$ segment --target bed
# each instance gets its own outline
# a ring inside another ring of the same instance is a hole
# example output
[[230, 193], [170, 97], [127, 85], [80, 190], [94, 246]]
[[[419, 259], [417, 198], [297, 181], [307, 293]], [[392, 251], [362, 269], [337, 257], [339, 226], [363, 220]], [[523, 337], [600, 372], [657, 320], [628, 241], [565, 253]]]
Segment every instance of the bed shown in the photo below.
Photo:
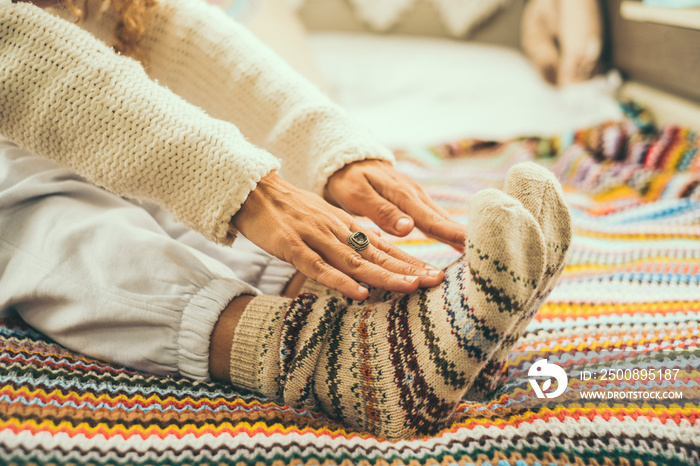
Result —
[[[313, 47], [336, 98], [397, 152], [399, 170], [417, 179], [459, 222], [468, 223], [468, 198], [481, 188], [501, 186], [507, 168], [518, 161], [535, 160], [550, 167], [563, 181], [576, 232], [567, 266], [561, 280], [511, 354], [497, 391], [486, 401], [464, 400], [450, 424], [432, 437], [394, 442], [345, 429], [319, 413], [299, 410], [217, 383], [197, 383], [181, 378], [151, 376], [97, 361], [64, 349], [11, 316], [0, 321], [0, 462], [7, 464], [109, 464], [432, 465], [699, 465], [700, 457], [700, 142], [694, 129], [677, 125], [654, 126], [648, 108], [616, 99], [621, 77], [614, 72], [568, 90], [547, 87], [518, 52], [493, 45], [460, 43], [441, 39], [396, 38], [324, 32], [313, 35]], [[528, 375], [529, 366], [542, 358], [565, 369], [568, 379], [566, 392], [557, 398], [537, 398]], [[408, 237], [392, 239], [403, 249], [439, 267], [457, 258], [456, 252], [415, 232]], [[391, 60], [390, 68], [375, 65]]]

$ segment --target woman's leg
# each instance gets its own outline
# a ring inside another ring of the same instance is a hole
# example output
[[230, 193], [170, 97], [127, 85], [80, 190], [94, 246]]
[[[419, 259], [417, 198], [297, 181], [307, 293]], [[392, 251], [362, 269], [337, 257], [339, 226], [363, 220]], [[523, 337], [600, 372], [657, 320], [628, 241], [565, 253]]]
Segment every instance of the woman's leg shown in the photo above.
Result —
[[[244, 295], [233, 300], [222, 313], [219, 318], [212, 334], [210, 350], [210, 374], [213, 380], [225, 382], [230, 382], [230, 363], [231, 349], [235, 330], [247, 306], [254, 296]], [[286, 284], [282, 292], [282, 297], [292, 298], [297, 296], [307, 278], [297, 271]]]
[[260, 293], [257, 289], [241, 280], [223, 263], [169, 237], [146, 211], [81, 179], [64, 168], [6, 142], [0, 142], [0, 311], [12, 309], [31, 325], [65, 346], [97, 358], [158, 374], [178, 374], [197, 379], [208, 379], [210, 336], [222, 310], [237, 296]]
[[222, 382], [230, 382], [230, 360], [234, 334], [243, 313], [254, 296], [243, 295], [233, 299], [221, 314], [213, 330], [211, 337], [210, 348], [209, 370], [211, 379]]
[[[492, 189], [476, 195], [471, 202], [468, 253], [445, 270], [447, 280], [440, 286], [380, 302], [351, 305], [333, 296], [299, 295], [295, 299], [261, 295], [250, 298], [258, 290], [238, 279], [228, 266], [169, 237], [146, 211], [90, 185], [66, 170], [7, 143], [0, 143], [0, 310], [14, 309], [30, 324], [65, 346], [92, 356], [158, 374], [177, 374], [204, 380], [210, 374], [225, 381], [226, 365], [233, 385], [282, 399], [294, 407], [321, 409], [352, 427], [393, 438], [428, 433], [447, 420], [483, 365], [520, 323], [542, 281], [546, 254], [542, 229], [523, 203]], [[224, 354], [223, 364], [213, 363], [214, 355]]]
[[[507, 340], [517, 339], [520, 324], [532, 317], [531, 304], [545, 293], [551, 278], [544, 270], [547, 265], [558, 271], [562, 264], [547, 261], [544, 227], [523, 204], [531, 202], [527, 195], [518, 200], [497, 190], [486, 190], [474, 196], [471, 202], [467, 253], [445, 270], [445, 280], [440, 286], [406, 295], [387, 294], [385, 300], [349, 302], [333, 293], [305, 293], [293, 298], [258, 296], [249, 301], [238, 317], [231, 344], [230, 377], [233, 384], [271, 397], [281, 398], [295, 408], [318, 409], [354, 428], [392, 438], [428, 434], [448, 420], [464, 394], [473, 386], [476, 375]], [[560, 205], [554, 220], [567, 223], [566, 206]]]

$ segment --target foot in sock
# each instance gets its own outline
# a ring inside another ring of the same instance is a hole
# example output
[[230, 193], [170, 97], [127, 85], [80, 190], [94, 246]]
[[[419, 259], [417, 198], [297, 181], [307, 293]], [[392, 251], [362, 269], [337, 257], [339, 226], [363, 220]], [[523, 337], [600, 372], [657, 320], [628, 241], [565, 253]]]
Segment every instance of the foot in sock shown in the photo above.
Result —
[[563, 197], [561, 185], [552, 172], [537, 164], [530, 162], [516, 165], [507, 172], [504, 190], [507, 194], [516, 199], [534, 216], [541, 228], [546, 246], [546, 263], [543, 279], [532, 298], [527, 310], [515, 324], [513, 331], [509, 333], [499, 349], [483, 368], [477, 377], [472, 389], [467, 392], [466, 398], [470, 400], [485, 400], [497, 390], [501, 374], [505, 369], [509, 352], [525, 332], [527, 325], [538, 311], [556, 284], [565, 266], [565, 258], [570, 245], [572, 235], [570, 214]]
[[[544, 276], [533, 297], [528, 309], [507, 336], [500, 348], [481, 370], [472, 387], [466, 394], [467, 400], [482, 401], [494, 394], [502, 380], [509, 352], [524, 333], [528, 324], [544, 302], [556, 284], [565, 266], [565, 257], [571, 241], [571, 223], [570, 214], [563, 197], [563, 193], [559, 182], [551, 171], [533, 162], [528, 162], [514, 165], [506, 176], [505, 192], [522, 203], [525, 208], [535, 217], [542, 230], [546, 245], [546, 259]], [[364, 303], [371, 303], [389, 300], [402, 294], [379, 289], [370, 289], [370, 293]], [[308, 279], [303, 289], [321, 295], [334, 295], [342, 299], [341, 295]], [[358, 304], [354, 301], [347, 301], [351, 304]]]
[[466, 254], [445, 270], [445, 281], [436, 287], [394, 297], [388, 301], [349, 305], [332, 295], [303, 294], [294, 299], [259, 297], [250, 302], [236, 330], [231, 359], [231, 378], [234, 384], [271, 396], [282, 396], [287, 403], [296, 408], [320, 409], [351, 428], [390, 438], [402, 438], [433, 433], [448, 420], [481, 369], [526, 311], [543, 276], [545, 265], [545, 244], [540, 228], [533, 216], [519, 202], [497, 190], [485, 190], [475, 195], [471, 202]]

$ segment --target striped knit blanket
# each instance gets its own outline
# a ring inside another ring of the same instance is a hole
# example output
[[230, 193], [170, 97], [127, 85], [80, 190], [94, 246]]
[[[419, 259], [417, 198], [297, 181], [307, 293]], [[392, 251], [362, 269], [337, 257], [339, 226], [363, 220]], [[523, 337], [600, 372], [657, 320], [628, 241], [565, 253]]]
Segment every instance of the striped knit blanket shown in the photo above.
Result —
[[[482, 187], [499, 186], [509, 165], [535, 157], [550, 165], [565, 185], [576, 229], [568, 265], [562, 279], [513, 352], [499, 389], [488, 402], [463, 401], [452, 425], [433, 438], [391, 442], [344, 429], [318, 413], [297, 410], [223, 385], [149, 376], [87, 358], [54, 344], [16, 319], [0, 320], [0, 464], [219, 464], [373, 465], [377, 464], [504, 465], [700, 465], [700, 348], [700, 167], [699, 142], [693, 131], [671, 126], [657, 132], [634, 106], [628, 108], [630, 119], [550, 139], [526, 139], [503, 144], [469, 141], [404, 151], [400, 169], [418, 179], [459, 221], [468, 222], [468, 197]], [[528, 378], [528, 367], [543, 358], [565, 370], [568, 388], [557, 398], [537, 398], [534, 385], [547, 391], [548, 382]], [[395, 241], [411, 253], [442, 267], [457, 257], [453, 250], [417, 234]]]

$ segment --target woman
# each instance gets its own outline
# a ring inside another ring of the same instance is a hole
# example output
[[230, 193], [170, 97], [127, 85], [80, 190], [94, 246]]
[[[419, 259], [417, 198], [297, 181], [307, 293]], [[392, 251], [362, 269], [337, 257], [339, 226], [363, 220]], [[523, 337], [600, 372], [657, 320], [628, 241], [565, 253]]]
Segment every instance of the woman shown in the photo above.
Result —
[[[478, 378], [487, 379], [530, 319], [560, 273], [570, 238], [570, 222], [557, 181], [534, 165], [519, 166], [507, 176], [507, 193], [489, 189], [472, 198], [468, 236], [413, 182], [392, 169], [393, 155], [240, 25], [198, 0], [86, 2], [81, 28], [30, 4], [0, 0], [1, 28], [0, 133], [8, 139], [0, 149], [0, 307], [15, 309], [29, 324], [73, 350], [146, 371], [231, 381], [235, 386], [282, 399], [293, 406], [320, 409], [353, 427], [393, 438], [426, 433], [441, 425]], [[407, 235], [414, 226], [466, 253], [442, 272], [407, 255], [358, 225], [351, 214], [366, 215], [389, 234]], [[173, 213], [186, 227], [169, 222], [159, 208], [129, 203], [119, 196], [151, 201]], [[238, 231], [263, 251], [239, 239], [232, 249], [216, 249], [194, 232], [213, 242], [230, 246]], [[117, 49], [139, 58], [142, 62], [115, 53], [98, 39], [112, 42], [114, 32]], [[360, 282], [389, 292], [370, 293]]]

